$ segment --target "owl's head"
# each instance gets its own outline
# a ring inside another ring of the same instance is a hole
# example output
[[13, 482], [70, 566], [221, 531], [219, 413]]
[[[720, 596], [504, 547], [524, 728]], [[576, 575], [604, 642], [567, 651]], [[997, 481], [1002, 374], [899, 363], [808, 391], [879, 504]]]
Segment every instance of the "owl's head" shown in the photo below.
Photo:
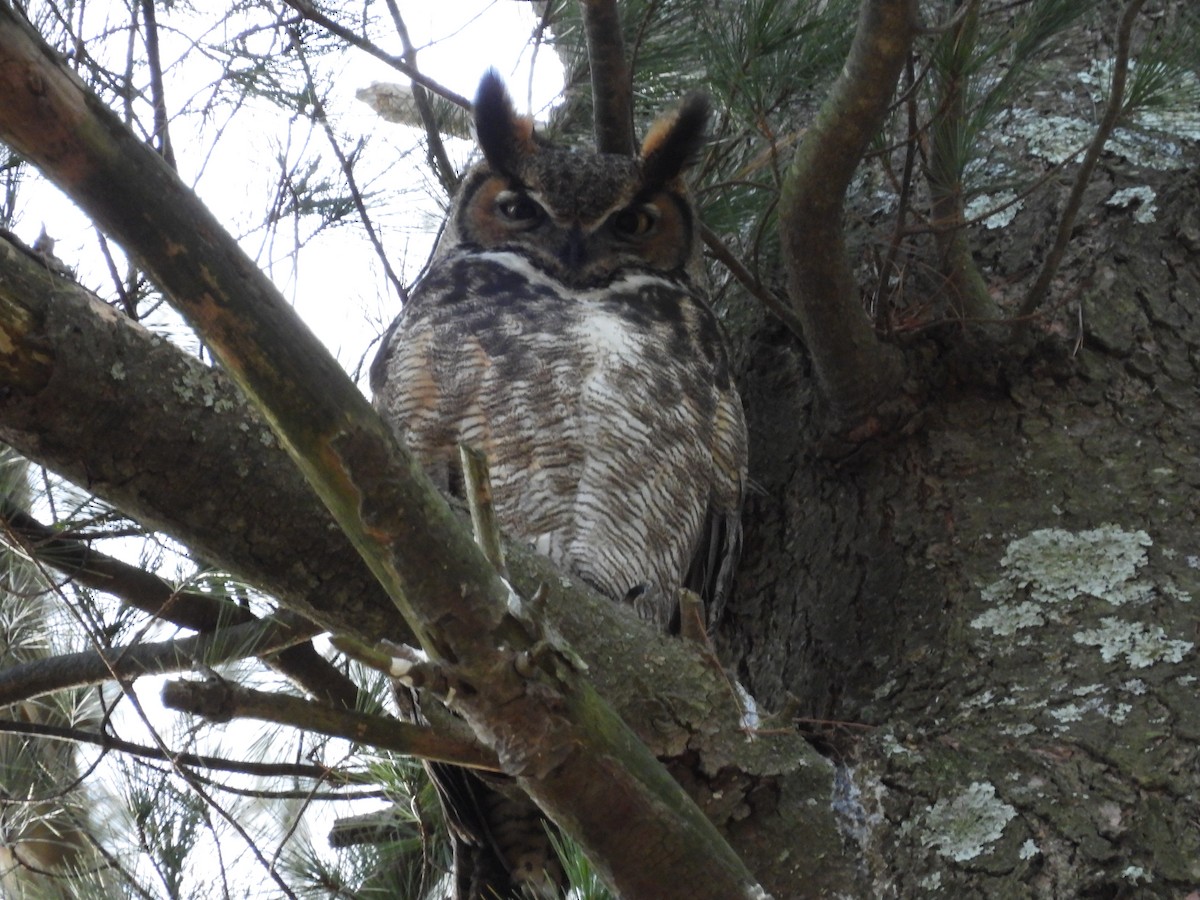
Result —
[[707, 99], [700, 95], [689, 97], [676, 111], [653, 124], [637, 157], [576, 151], [550, 146], [534, 133], [532, 120], [518, 116], [500, 77], [491, 71], [483, 77], [475, 102], [475, 127], [483, 158], [464, 178], [437, 253], [464, 245], [483, 250], [510, 250], [521, 253], [537, 267], [571, 286], [598, 286], [609, 282], [618, 273], [632, 268], [681, 276], [696, 274], [700, 266], [696, 216], [682, 177], [702, 145], [709, 112]]

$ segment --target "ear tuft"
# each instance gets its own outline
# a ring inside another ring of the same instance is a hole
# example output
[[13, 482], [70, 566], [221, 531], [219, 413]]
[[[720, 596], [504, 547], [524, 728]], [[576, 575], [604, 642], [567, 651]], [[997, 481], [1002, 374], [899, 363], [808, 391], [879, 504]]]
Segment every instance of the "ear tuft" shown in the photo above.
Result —
[[643, 179], [647, 189], [657, 189], [679, 176], [687, 168], [694, 163], [705, 140], [710, 110], [709, 98], [705, 95], [697, 93], [688, 96], [676, 111], [657, 120], [644, 139], [641, 150]]
[[517, 115], [514, 105], [500, 76], [493, 68], [484, 74], [477, 92], [474, 107], [475, 130], [479, 145], [489, 165], [500, 173], [517, 179], [524, 158], [538, 151], [534, 140], [532, 119]]

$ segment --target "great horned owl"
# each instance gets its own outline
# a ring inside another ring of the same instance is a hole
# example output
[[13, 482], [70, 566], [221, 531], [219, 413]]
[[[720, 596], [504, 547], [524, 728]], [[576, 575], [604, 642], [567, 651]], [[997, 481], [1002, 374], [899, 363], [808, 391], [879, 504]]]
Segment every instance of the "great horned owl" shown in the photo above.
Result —
[[707, 596], [714, 615], [727, 593], [739, 539], [739, 520], [746, 466], [745, 425], [718, 322], [703, 298], [697, 216], [680, 176], [703, 139], [708, 105], [696, 97], [653, 127], [638, 158], [563, 150], [540, 143], [528, 119], [518, 118], [499, 78], [490, 73], [479, 88], [474, 119], [483, 160], [464, 177], [430, 267], [384, 339], [370, 376], [376, 405], [441, 487], [454, 487], [460, 441], [486, 454], [499, 519], [509, 536], [528, 543], [608, 597], [633, 604], [642, 616], [667, 626], [675, 609], [677, 588], [686, 584]]
[[728, 592], [740, 542], [740, 512], [746, 475], [746, 426], [718, 321], [704, 299], [697, 215], [681, 176], [702, 144], [709, 109], [703, 97], [692, 97], [651, 129], [638, 158], [567, 150], [548, 145], [535, 134], [530, 120], [517, 116], [501, 80], [491, 72], [481, 82], [475, 105], [476, 132], [483, 159], [464, 176], [430, 266], [388, 332], [370, 373], [376, 406], [443, 490], [456, 489], [460, 441], [487, 455], [498, 519], [509, 537], [529, 544], [601, 592], [666, 629], [676, 612], [678, 588], [688, 586], [706, 598], [712, 622]]

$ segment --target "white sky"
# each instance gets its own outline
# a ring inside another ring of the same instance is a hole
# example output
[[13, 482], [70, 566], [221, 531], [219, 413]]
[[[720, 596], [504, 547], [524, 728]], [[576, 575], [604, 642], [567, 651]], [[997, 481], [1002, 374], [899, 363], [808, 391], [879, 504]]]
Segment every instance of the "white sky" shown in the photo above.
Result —
[[[251, 256], [258, 260], [303, 318], [348, 370], [355, 369], [370, 343], [398, 311], [399, 303], [365, 234], [358, 228], [342, 227], [324, 231], [296, 257], [286, 222], [272, 243], [265, 243], [261, 224], [273, 198], [278, 176], [277, 156], [287, 148], [295, 158], [303, 145], [333, 161], [324, 132], [260, 99], [253, 99], [216, 142], [216, 133], [222, 122], [191, 115], [172, 122], [172, 136], [180, 171]], [[441, 215], [415, 129], [382, 120], [354, 94], [375, 81], [406, 82], [401, 73], [357, 50], [338, 56], [309, 59], [317, 75], [333, 84], [326, 107], [347, 153], [362, 136], [369, 139], [355, 172], [361, 188], [380, 193], [367, 204], [395, 269], [407, 283], [416, 274], [428, 255]], [[507, 0], [455, 0], [439, 3], [400, 0], [422, 72], [470, 99], [484, 71], [493, 66], [508, 80], [519, 108], [545, 109], [561, 91], [562, 69], [555, 54], [544, 46], [534, 55], [528, 40], [537, 23], [534, 4]], [[43, 226], [57, 241], [55, 254], [78, 269], [82, 283], [109, 297], [112, 285], [88, 220], [52, 187], [23, 187], [17, 234], [31, 244]], [[231, 21], [203, 21], [208, 15], [164, 12], [159, 12], [167, 97], [172, 107], [203, 104], [220, 74], [219, 64], [196, 53], [187, 39], [203, 28], [212, 40], [233, 38], [239, 31]], [[471, 148], [467, 142], [450, 139], [447, 146], [456, 164], [467, 161]], [[127, 4], [112, 0], [113, 20], [125, 21]], [[398, 40], [383, 47], [399, 54]]]
[[[196, 184], [197, 192], [253, 258], [258, 259], [307, 323], [349, 371], [354, 369], [375, 337], [400, 309], [368, 240], [359, 227], [343, 227], [324, 232], [293, 260], [289, 234], [280, 234], [274, 246], [264, 244], [261, 224], [276, 188], [279, 149], [303, 142], [331, 160], [324, 132], [259, 100], [252, 100], [217, 142], [215, 132], [221, 122], [191, 114], [172, 122], [172, 136], [182, 177]], [[310, 60], [318, 75], [332, 78], [333, 88], [326, 105], [348, 152], [363, 135], [370, 138], [356, 174], [382, 195], [367, 202], [394, 265], [407, 282], [417, 273], [431, 248], [440, 218], [436, 198], [421, 189], [429, 179], [416, 131], [381, 119], [354, 94], [374, 81], [405, 82], [400, 73], [356, 50], [342, 56]], [[562, 73], [556, 56], [544, 47], [537, 55], [535, 77], [530, 76], [529, 36], [536, 22], [532, 4], [507, 0], [400, 1], [424, 73], [470, 99], [484, 70], [493, 66], [509, 81], [519, 109], [531, 99], [533, 112], [549, 105], [561, 89]], [[114, 290], [90, 223], [58, 190], [32, 177], [22, 188], [16, 231], [28, 244], [34, 242], [43, 226], [56, 241], [55, 254], [78, 270], [80, 282], [107, 298]], [[195, 52], [187, 39], [201, 24], [217, 33], [233, 30], [231, 22], [202, 23], [203, 13], [189, 15], [177, 5], [174, 12], [160, 8], [168, 102], [176, 107], [202, 103], [220, 73], [219, 65]], [[239, 757], [264, 731], [254, 724], [200, 728], [195, 749]], [[163, 710], [158, 698], [164, 678], [142, 678], [134, 689], [163, 735], [185, 721]], [[233, 863], [231, 876], [260, 880], [263, 872], [247, 859], [240, 840], [223, 842], [224, 851], [242, 861]], [[119, 731], [133, 740], [150, 741], [126, 701], [118, 706]], [[136, 563], [143, 546], [137, 541], [106, 541], [103, 550]], [[251, 802], [241, 807], [251, 828], [272, 812]], [[214, 858], [215, 848], [206, 832], [194, 854], [197, 860]], [[449, 148], [456, 162], [465, 161], [471, 149], [466, 141], [451, 141]], [[319, 848], [334, 814], [326, 809], [313, 835]], [[185, 575], [190, 566], [182, 558], [162, 570], [167, 577]], [[126, 3], [112, 0], [110, 16], [121, 23], [128, 16]], [[271, 748], [277, 753], [294, 749], [291, 733]], [[103, 4], [91, 3], [87, 14], [103, 20]], [[330, 763], [348, 745], [337, 741], [330, 748]], [[124, 54], [124, 41], [114, 41], [106, 52]], [[230, 809], [235, 803], [218, 793], [218, 802]], [[336, 815], [352, 812], [340, 803]], [[398, 40], [385, 48], [398, 53]]]

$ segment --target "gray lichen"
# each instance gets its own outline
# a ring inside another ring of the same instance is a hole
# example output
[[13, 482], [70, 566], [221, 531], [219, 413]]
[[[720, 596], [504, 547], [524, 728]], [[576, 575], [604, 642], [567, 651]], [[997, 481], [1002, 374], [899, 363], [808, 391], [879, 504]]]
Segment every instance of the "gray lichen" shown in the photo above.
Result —
[[1161, 627], [1139, 622], [1119, 620], [1113, 617], [1106, 617], [1100, 622], [1100, 627], [1076, 633], [1072, 636], [1076, 643], [1098, 647], [1105, 663], [1122, 656], [1132, 668], [1144, 668], [1159, 662], [1178, 663], [1196, 646], [1191, 642], [1170, 639]]
[[991, 850], [988, 846], [1000, 838], [1006, 826], [1016, 815], [1015, 808], [999, 799], [992, 783], [974, 782], [960, 795], [951, 799], [941, 799], [926, 811], [923, 822], [924, 834], [921, 841], [924, 846], [936, 848], [939, 854], [956, 862], [965, 862]]
[[[1126, 530], [1109, 523], [1098, 528], [1077, 532], [1056, 528], [1040, 529], [1009, 543], [1001, 559], [1002, 577], [982, 589], [981, 598], [992, 607], [971, 619], [971, 626], [996, 637], [1010, 638], [1023, 630], [1034, 629], [1050, 622], [1075, 621], [1083, 611], [1099, 602], [1115, 608], [1144, 606], [1152, 601], [1188, 603], [1192, 597], [1171, 583], [1161, 584], [1139, 573], [1148, 561], [1147, 550], [1154, 543], [1144, 530]], [[1195, 646], [1189, 641], [1172, 639], [1159, 625], [1107, 616], [1071, 635], [1075, 644], [1098, 647], [1105, 664], [1121, 658], [1132, 668], [1144, 668], [1158, 662], [1179, 663]], [[1065, 707], [1059, 715], [1070, 713]]]

